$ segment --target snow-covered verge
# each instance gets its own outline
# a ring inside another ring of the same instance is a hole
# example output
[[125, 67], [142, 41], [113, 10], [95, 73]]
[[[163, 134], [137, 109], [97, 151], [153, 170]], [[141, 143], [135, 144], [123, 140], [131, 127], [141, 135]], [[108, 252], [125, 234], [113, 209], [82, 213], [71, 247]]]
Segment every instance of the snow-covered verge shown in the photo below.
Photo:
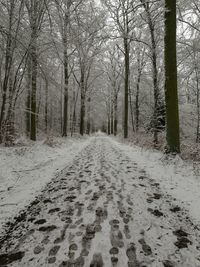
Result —
[[[193, 162], [199, 163], [200, 161], [200, 143], [196, 143], [196, 141], [194, 138], [193, 140], [186, 138], [182, 136], [181, 139], [181, 158], [188, 161]], [[141, 130], [137, 133], [131, 134], [130, 132], [130, 136], [128, 139], [128, 145], [130, 142], [130, 144], [138, 146], [148, 150], [148, 149], [152, 150], [155, 149], [155, 146], [153, 142], [153, 134], [151, 133], [147, 133], [143, 130], [139, 129]], [[161, 151], [161, 152], [165, 151], [166, 141], [166, 139], [165, 132], [161, 132], [160, 134], [159, 132], [159, 141], [157, 145], [156, 144], [156, 150]], [[119, 140], [124, 142], [122, 133], [117, 136]]]
[[200, 223], [200, 208], [199, 210], [200, 202], [200, 167], [198, 164], [187, 162], [183, 160], [178, 156], [174, 158], [169, 158], [161, 152], [153, 150], [147, 149], [142, 148], [132, 144], [131, 142], [122, 144], [122, 143], [113, 138], [112, 141], [116, 147], [124, 152], [127, 156], [135, 161], [140, 167], [144, 168], [149, 176], [158, 181], [162, 187], [163, 191], [172, 196], [188, 210], [189, 210], [191, 216], [198, 223]]
[[[184, 160], [200, 162], [200, 143], [196, 143], [197, 123], [197, 118], [196, 109], [195, 105], [191, 104], [181, 104], [179, 108], [180, 110], [180, 130], [181, 156]], [[148, 130], [147, 131], [149, 124], [149, 120], [147, 114], [149, 114], [151, 110], [147, 110], [147, 112], [141, 118], [138, 132], [133, 132], [131, 125], [129, 125], [129, 136], [128, 141], [133, 144], [147, 149], [151, 149], [155, 148], [155, 146], [153, 142], [153, 132]], [[164, 151], [166, 144], [166, 135], [165, 131], [163, 131], [158, 133], [158, 143], [156, 149], [160, 151]], [[123, 130], [118, 128], [118, 137], [123, 141]]]
[[69, 138], [65, 139], [59, 138], [55, 138], [53, 141], [51, 140], [40, 141], [35, 143], [30, 143], [23, 146], [12, 147], [8, 148], [4, 147], [0, 147], [0, 233], [4, 223], [9, 220], [32, 201], [40, 192], [44, 186], [72, 161], [77, 154], [88, 145], [91, 140], [87, 138]]

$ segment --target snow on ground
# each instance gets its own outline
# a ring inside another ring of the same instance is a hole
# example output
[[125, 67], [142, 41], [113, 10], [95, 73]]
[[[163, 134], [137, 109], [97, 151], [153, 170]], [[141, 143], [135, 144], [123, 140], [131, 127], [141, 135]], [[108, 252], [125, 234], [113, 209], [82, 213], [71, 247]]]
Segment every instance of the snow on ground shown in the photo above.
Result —
[[[101, 135], [87, 139], [87, 146], [79, 152], [71, 163], [66, 163], [66, 168], [51, 180], [25, 212], [18, 217], [5, 236], [0, 242], [0, 261], [3, 265], [12, 267], [75, 266], [83, 267], [94, 266], [120, 267], [124, 266], [173, 267], [200, 267], [200, 242], [199, 223], [194, 223], [190, 218], [188, 211], [190, 199], [184, 199], [185, 209], [181, 203], [182, 195], [188, 188], [193, 193], [194, 185], [190, 187], [183, 183], [187, 168], [183, 166], [183, 162], [178, 158], [172, 162], [164, 161], [161, 153], [143, 150], [137, 147], [132, 147], [119, 143], [115, 139]], [[176, 191], [178, 183], [180, 190]]]
[[113, 139], [112, 142], [127, 155], [136, 162], [139, 166], [143, 167], [150, 176], [162, 185], [164, 191], [171, 195], [178, 200], [189, 210], [192, 217], [198, 222], [200, 222], [200, 208], [199, 210], [200, 202], [200, 166], [184, 161], [178, 156], [174, 158], [169, 158], [161, 152], [153, 150], [147, 150], [143, 148], [130, 144], [132, 143], [123, 144]]
[[43, 187], [63, 169], [68, 163], [72, 161], [77, 154], [88, 144], [89, 140], [84, 138], [80, 139], [76, 138], [68, 138], [66, 139], [56, 138], [50, 146], [43, 141], [37, 142], [36, 143], [18, 147], [9, 147], [11, 148], [0, 147], [0, 232], [3, 224], [9, 219], [15, 215], [26, 206], [39, 194]]

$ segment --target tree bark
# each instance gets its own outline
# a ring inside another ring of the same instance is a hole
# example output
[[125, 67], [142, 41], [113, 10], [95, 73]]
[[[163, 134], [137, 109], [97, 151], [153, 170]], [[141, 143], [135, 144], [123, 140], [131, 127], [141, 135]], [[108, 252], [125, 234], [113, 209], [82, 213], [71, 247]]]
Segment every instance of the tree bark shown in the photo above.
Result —
[[135, 132], [134, 121], [134, 113], [132, 101], [132, 98], [130, 86], [129, 87], [129, 97], [130, 111], [131, 118], [132, 128], [133, 132]]
[[200, 141], [200, 99], [199, 84], [198, 68], [199, 67], [195, 66], [196, 82], [196, 90], [197, 88], [196, 98], [197, 114], [197, 119], [196, 134], [196, 142], [199, 143]]
[[158, 112], [159, 106], [158, 108], [159, 102], [159, 96], [158, 79], [157, 60], [156, 48], [155, 30], [155, 26], [152, 18], [150, 9], [149, 4], [149, 2], [145, 2], [144, 0], [141, 0], [147, 15], [148, 25], [150, 31], [151, 41], [152, 62], [153, 80], [154, 98], [154, 102], [153, 121], [153, 127], [154, 139], [153, 139], [155, 146], [158, 142]]
[[157, 144], [158, 142], [158, 111], [159, 95], [158, 82], [157, 63], [156, 48], [154, 32], [153, 30], [152, 37], [152, 45], [153, 53], [152, 51], [153, 69], [153, 77], [154, 95], [154, 107], [153, 120], [153, 124], [154, 130], [153, 128], [154, 134], [154, 144]]
[[136, 95], [135, 110], [135, 117], [136, 129], [136, 133], [138, 132], [139, 128], [139, 117], [140, 113], [139, 106], [139, 102], [140, 86], [140, 77], [138, 73], [138, 76], [136, 88]]
[[12, 28], [14, 7], [14, 1], [11, 1], [10, 5], [9, 16], [9, 28], [7, 36], [6, 44], [5, 61], [5, 71], [3, 83], [2, 94], [2, 100], [0, 116], [0, 143], [2, 143], [3, 133], [3, 128], [2, 130], [3, 123], [6, 113], [6, 104], [8, 87], [9, 79], [10, 74], [12, 65], [13, 58], [12, 57]]
[[64, 82], [65, 80], [64, 85], [64, 106], [63, 110], [64, 108], [63, 121], [63, 129], [62, 136], [67, 136], [68, 117], [68, 86], [69, 82], [68, 73], [68, 65], [67, 61], [68, 61], [67, 57], [65, 54], [64, 65], [64, 77], [65, 75]]
[[47, 135], [48, 131], [48, 93], [49, 89], [48, 86], [49, 88], [48, 81], [47, 79], [45, 82], [45, 131]]
[[117, 134], [118, 120], [118, 97], [116, 93], [114, 100], [114, 136], [118, 135]]
[[129, 105], [128, 101], [129, 93], [129, 67], [130, 63], [129, 54], [129, 48], [128, 39], [126, 38], [124, 38], [124, 47], [125, 55], [124, 53], [125, 59], [125, 77], [124, 94], [124, 138], [128, 138], [128, 121]]
[[180, 153], [180, 145], [179, 122], [178, 98], [177, 87], [177, 63], [176, 40], [176, 0], [165, 0], [165, 59], [165, 89], [166, 111], [166, 120], [167, 124], [166, 130], [167, 148], [167, 152], [172, 153]]
[[156, 48], [155, 31], [155, 27], [151, 17], [151, 15], [149, 7], [149, 3], [146, 3], [144, 4], [147, 15], [148, 21], [149, 31], [150, 29], [152, 55], [152, 63], [153, 79], [154, 97], [154, 102], [153, 121], [153, 126], [154, 140], [154, 144], [157, 144], [158, 142], [158, 112], [159, 96], [158, 79], [157, 60]]
[[31, 25], [31, 60], [32, 72], [31, 83], [32, 87], [31, 94], [31, 124], [30, 139], [34, 141], [36, 141], [36, 130], [37, 116], [36, 112], [38, 111], [36, 109], [37, 93], [37, 49], [37, 6], [35, 3], [35, 8], [32, 12]]
[[67, 136], [68, 116], [68, 96], [69, 92], [68, 91], [69, 83], [69, 79], [68, 62], [68, 53], [67, 44], [67, 32], [69, 20], [69, 4], [67, 4], [67, 9], [64, 20], [64, 35], [63, 39], [64, 51], [64, 106], [63, 123], [63, 129], [62, 136]]
[[88, 105], [87, 110], [87, 134], [89, 135], [91, 131], [91, 113], [90, 115], [91, 109], [90, 105], [91, 101], [91, 98], [89, 97], [87, 101]]
[[80, 135], [84, 136], [85, 120], [85, 75], [84, 70], [81, 70], [81, 79], [80, 83], [81, 95], [81, 100], [80, 117]]
[[30, 122], [31, 106], [31, 65], [30, 56], [27, 57], [29, 57], [28, 59], [27, 76], [27, 88], [26, 105], [26, 133], [28, 137], [30, 134], [31, 122]]
[[35, 44], [32, 44], [32, 56], [31, 54], [32, 60], [32, 83], [31, 100], [31, 126], [30, 139], [34, 141], [36, 141], [36, 116], [37, 118], [36, 109], [36, 103], [37, 85], [37, 61], [36, 56], [37, 58], [36, 52], [36, 48]]
[[113, 98], [111, 101], [111, 134], [115, 133], [114, 132], [114, 116], [113, 103]]
[[109, 136], [111, 134], [110, 127], [110, 117], [108, 115], [108, 118], [107, 129], [108, 127], [107, 132]]

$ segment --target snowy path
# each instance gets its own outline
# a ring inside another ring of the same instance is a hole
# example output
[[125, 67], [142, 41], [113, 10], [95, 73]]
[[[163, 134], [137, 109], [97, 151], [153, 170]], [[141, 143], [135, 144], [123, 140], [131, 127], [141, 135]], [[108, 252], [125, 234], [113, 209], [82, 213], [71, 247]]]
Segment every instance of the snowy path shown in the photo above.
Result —
[[3, 229], [3, 225], [27, 206], [41, 191], [49, 181], [60, 173], [60, 171], [73, 161], [76, 155], [85, 148], [90, 141], [88, 138], [84, 138], [80, 139], [76, 138], [68, 138], [64, 139], [55, 138], [55, 145], [52, 147], [41, 142], [37, 142], [33, 145], [5, 148], [0, 148], [0, 236]]
[[0, 266], [36, 267], [40, 266], [101, 267], [126, 267], [158, 267], [162, 266], [167, 267], [179, 266], [188, 267], [195, 267], [200, 266], [200, 237], [198, 228], [193, 223], [189, 217], [188, 212], [178, 205], [170, 195], [163, 192], [161, 186], [153, 177], [149, 177], [145, 169], [138, 165], [134, 159], [130, 157], [108, 137], [100, 136], [92, 139], [88, 145], [60, 175], [50, 182], [28, 209], [17, 218], [17, 222], [10, 226], [11, 232], [6, 236], [7, 240], [1, 242]]

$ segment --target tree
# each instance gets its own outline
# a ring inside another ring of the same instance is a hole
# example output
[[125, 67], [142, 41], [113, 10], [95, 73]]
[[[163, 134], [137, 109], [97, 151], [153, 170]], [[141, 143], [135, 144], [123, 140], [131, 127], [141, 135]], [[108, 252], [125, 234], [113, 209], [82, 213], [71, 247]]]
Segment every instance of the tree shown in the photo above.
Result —
[[176, 0], [165, 0], [165, 90], [166, 112], [166, 130], [167, 148], [167, 152], [174, 153], [180, 153], [179, 118], [178, 103], [177, 80], [177, 63], [176, 40]]
[[104, 71], [107, 77], [109, 84], [109, 86], [107, 87], [110, 92], [109, 96], [110, 102], [109, 106], [108, 111], [110, 110], [110, 112], [108, 112], [108, 118], [110, 125], [110, 133], [115, 135], [116, 136], [117, 135], [118, 123], [118, 103], [119, 93], [121, 88], [122, 80], [124, 79], [123, 74], [123, 64], [121, 51], [118, 49], [118, 45], [115, 41], [112, 45], [112, 42], [108, 47], [106, 52], [104, 56], [104, 61], [103, 63], [104, 67]]
[[1, 41], [0, 50], [1, 56], [2, 54], [0, 77], [1, 81], [0, 84], [2, 95], [2, 99], [0, 99], [1, 106], [0, 113], [0, 144], [3, 140], [4, 136], [7, 140], [7, 133], [9, 136], [11, 131], [14, 132], [15, 109], [17, 100], [21, 92], [22, 84], [23, 79], [26, 68], [27, 54], [29, 47], [25, 42], [22, 42], [24, 35], [22, 22], [24, 17], [24, 1], [17, 1], [11, 0], [6, 2], [2, 1], [2, 6], [5, 6], [1, 10], [1, 17], [2, 19], [0, 29]]
[[142, 73], [146, 63], [145, 60], [145, 50], [144, 46], [141, 50], [141, 46], [138, 50], [138, 46], [136, 51], [137, 63], [137, 70], [136, 87], [135, 105], [135, 129], [137, 133], [139, 129], [139, 125], [140, 109], [140, 105], [139, 101], [140, 95], [140, 86]]
[[45, 11], [46, 3], [44, 0], [38, 1], [40, 0], [26, 0], [26, 7], [28, 12], [30, 28], [31, 32], [30, 51], [31, 71], [31, 90], [30, 105], [31, 115], [30, 122], [31, 120], [30, 129], [30, 139], [36, 142], [37, 114], [37, 89], [38, 67], [38, 56], [37, 52], [38, 46], [38, 40], [39, 34], [41, 30], [41, 25], [43, 21]]
[[63, 111], [62, 132], [62, 136], [67, 136], [68, 128], [68, 120], [69, 114], [68, 116], [69, 96], [69, 84], [70, 74], [69, 67], [71, 54], [73, 54], [73, 50], [70, 54], [70, 46], [72, 42], [73, 41], [69, 39], [72, 38], [70, 30], [70, 25], [72, 18], [71, 18], [83, 0], [63, 0], [61, 1], [55, 0], [55, 2], [57, 10], [57, 14], [56, 14], [59, 18], [59, 26], [58, 26], [60, 33], [62, 37], [63, 53], [62, 61], [64, 72], [64, 96]]
[[101, 1], [105, 4], [109, 11], [116, 28], [119, 34], [123, 41], [123, 46], [122, 50], [124, 55], [124, 120], [123, 124], [124, 132], [124, 138], [128, 137], [129, 105], [129, 95], [130, 75], [130, 46], [132, 38], [132, 33], [134, 26], [135, 19], [134, 14], [135, 10], [139, 7], [137, 6], [133, 6], [133, 2], [130, 0], [119, 0], [115, 1], [109, 0], [103, 0]]
[[[192, 0], [190, 1], [186, 1], [178, 6], [178, 20], [183, 26], [183, 31], [179, 34], [178, 43], [180, 51], [179, 53], [181, 62], [184, 62], [181, 64], [180, 75], [183, 77], [181, 81], [181, 87], [185, 88], [186, 98], [186, 104], [194, 104], [196, 101], [196, 142], [199, 143], [200, 141], [200, 90], [199, 86], [200, 78], [199, 74], [200, 74], [200, 64], [199, 58], [200, 52], [199, 48], [200, 28], [200, 9], [196, 0]], [[194, 14], [194, 16], [188, 17], [188, 13]]]
[[73, 29], [74, 33], [74, 43], [76, 48], [78, 68], [79, 68], [79, 78], [75, 77], [80, 89], [80, 135], [84, 135], [85, 131], [86, 102], [89, 87], [91, 75], [95, 62], [96, 56], [100, 53], [103, 40], [101, 37], [101, 31], [104, 27], [104, 15], [95, 5], [95, 4], [90, 2], [89, 6], [86, 1], [83, 5], [83, 2], [76, 11], [76, 19], [75, 24]]
[[[151, 2], [144, 0], [140, 0], [144, 8], [146, 15], [146, 19], [148, 26], [150, 34], [150, 38], [151, 42], [150, 49], [151, 54], [152, 68], [153, 87], [154, 95], [154, 103], [153, 118], [152, 122], [154, 137], [154, 144], [158, 144], [158, 134], [159, 128], [158, 124], [159, 120], [159, 112], [160, 92], [158, 82], [158, 48], [157, 50], [158, 43], [156, 39], [158, 39], [156, 35], [156, 22], [157, 24], [159, 6], [157, 6], [157, 2]], [[154, 9], [156, 5], [157, 9]]]
[[69, 62], [68, 47], [68, 43], [69, 37], [68, 39], [69, 30], [70, 12], [70, 8], [72, 4], [72, 1], [67, 1], [67, 3], [61, 8], [64, 9], [63, 21], [63, 29], [62, 33], [63, 45], [63, 51], [64, 49], [63, 56], [64, 76], [64, 106], [63, 119], [63, 123], [62, 136], [67, 136], [68, 116], [68, 102], [69, 88], [68, 90], [69, 84], [69, 66], [68, 68]]

